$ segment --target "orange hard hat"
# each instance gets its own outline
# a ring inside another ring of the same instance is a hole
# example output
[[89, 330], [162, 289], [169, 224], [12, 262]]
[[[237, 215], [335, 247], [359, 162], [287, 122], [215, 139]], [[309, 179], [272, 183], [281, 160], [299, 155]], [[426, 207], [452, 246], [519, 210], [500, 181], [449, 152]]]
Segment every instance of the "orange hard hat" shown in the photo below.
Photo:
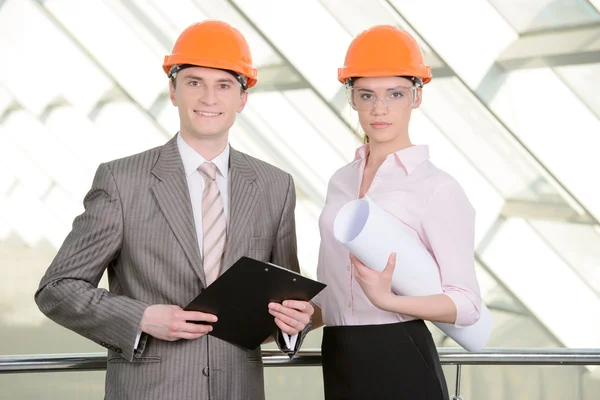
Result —
[[162, 68], [169, 76], [172, 67], [185, 64], [233, 71], [247, 78], [247, 87], [256, 85], [258, 72], [252, 64], [252, 59], [249, 47], [243, 35], [235, 28], [225, 22], [213, 20], [208, 20], [192, 24], [181, 33], [173, 47], [172, 54], [165, 56]]
[[343, 68], [338, 68], [338, 80], [345, 84], [348, 78], [398, 76], [403, 76], [420, 78], [424, 85], [432, 80], [430, 67], [425, 65], [423, 55], [417, 42], [409, 33], [394, 26], [388, 25], [378, 25], [362, 32], [352, 41], [347, 51]]

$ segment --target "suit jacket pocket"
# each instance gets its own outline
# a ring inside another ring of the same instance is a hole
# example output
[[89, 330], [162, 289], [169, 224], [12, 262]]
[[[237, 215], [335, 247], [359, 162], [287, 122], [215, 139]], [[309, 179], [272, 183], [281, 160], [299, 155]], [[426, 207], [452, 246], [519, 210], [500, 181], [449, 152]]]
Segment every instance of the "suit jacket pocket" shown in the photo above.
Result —
[[262, 261], [269, 261], [275, 237], [251, 237], [250, 240], [249, 253], [249, 257]]
[[121, 357], [109, 357], [107, 361], [107, 363], [111, 364], [122, 363], [134, 364], [139, 363], [156, 363], [161, 362], [162, 357], [158, 356], [144, 356], [142, 357], [135, 357], [131, 362]]

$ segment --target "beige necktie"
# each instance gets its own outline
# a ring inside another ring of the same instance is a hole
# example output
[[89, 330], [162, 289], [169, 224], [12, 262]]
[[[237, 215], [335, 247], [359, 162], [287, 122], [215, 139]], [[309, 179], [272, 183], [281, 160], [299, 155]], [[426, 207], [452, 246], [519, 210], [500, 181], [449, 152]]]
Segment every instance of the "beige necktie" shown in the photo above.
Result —
[[224, 212], [224, 207], [222, 198], [216, 182], [216, 165], [211, 162], [205, 162], [198, 168], [205, 178], [205, 185], [203, 193], [202, 206], [203, 248], [203, 266], [207, 285], [210, 285], [219, 276], [224, 254], [226, 239], [226, 220]]

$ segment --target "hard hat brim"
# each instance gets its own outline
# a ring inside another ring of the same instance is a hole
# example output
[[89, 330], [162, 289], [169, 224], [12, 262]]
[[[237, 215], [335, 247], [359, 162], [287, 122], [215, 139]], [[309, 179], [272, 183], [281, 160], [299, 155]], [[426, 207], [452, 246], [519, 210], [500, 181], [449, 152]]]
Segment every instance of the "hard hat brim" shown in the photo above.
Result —
[[347, 79], [351, 78], [374, 77], [384, 77], [409, 76], [419, 78], [422, 80], [423, 84], [429, 83], [432, 79], [431, 71], [429, 66], [425, 66], [422, 72], [417, 74], [414, 69], [374, 70], [368, 70], [364, 69], [360, 70], [344, 67], [338, 69], [338, 79], [342, 84], [346, 83]]
[[165, 73], [168, 75], [170, 70], [173, 65], [177, 65], [188, 64], [203, 67], [227, 70], [233, 71], [241, 75], [244, 75], [248, 80], [248, 88], [253, 87], [257, 82], [257, 69], [247, 64], [243, 65], [241, 69], [239, 63], [235, 64], [224, 61], [207, 58], [197, 58], [176, 54], [164, 57], [166, 58], [162, 66]]

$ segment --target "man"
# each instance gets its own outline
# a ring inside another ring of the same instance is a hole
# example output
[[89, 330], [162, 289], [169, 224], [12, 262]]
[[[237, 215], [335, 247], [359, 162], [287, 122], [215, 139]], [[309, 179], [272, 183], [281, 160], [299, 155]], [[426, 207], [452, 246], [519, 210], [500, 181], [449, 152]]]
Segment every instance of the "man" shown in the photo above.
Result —
[[[269, 262], [298, 271], [294, 215], [295, 193], [292, 177], [283, 171], [231, 148], [228, 143], [228, 131], [247, 102], [247, 88], [256, 84], [257, 70], [253, 67], [248, 45], [239, 31], [220, 21], [206, 21], [188, 27], [176, 41], [171, 55], [166, 57], [163, 68], [170, 78], [170, 98], [179, 111], [180, 132], [165, 145], [133, 156], [100, 165], [91, 188], [84, 200], [85, 212], [74, 220], [72, 229], [41, 282], [35, 297], [39, 307], [49, 318], [107, 348], [106, 399], [237, 399], [252, 400], [265, 398], [260, 348], [249, 351], [208, 335], [211, 324], [194, 324], [186, 321], [216, 322], [216, 316], [181, 309], [243, 255]], [[300, 334], [298, 344], [309, 327], [313, 308], [307, 302], [287, 301], [282, 304], [270, 304], [269, 309], [281, 331], [290, 335]], [[109, 291], [96, 287], [106, 269], [109, 277]]]

